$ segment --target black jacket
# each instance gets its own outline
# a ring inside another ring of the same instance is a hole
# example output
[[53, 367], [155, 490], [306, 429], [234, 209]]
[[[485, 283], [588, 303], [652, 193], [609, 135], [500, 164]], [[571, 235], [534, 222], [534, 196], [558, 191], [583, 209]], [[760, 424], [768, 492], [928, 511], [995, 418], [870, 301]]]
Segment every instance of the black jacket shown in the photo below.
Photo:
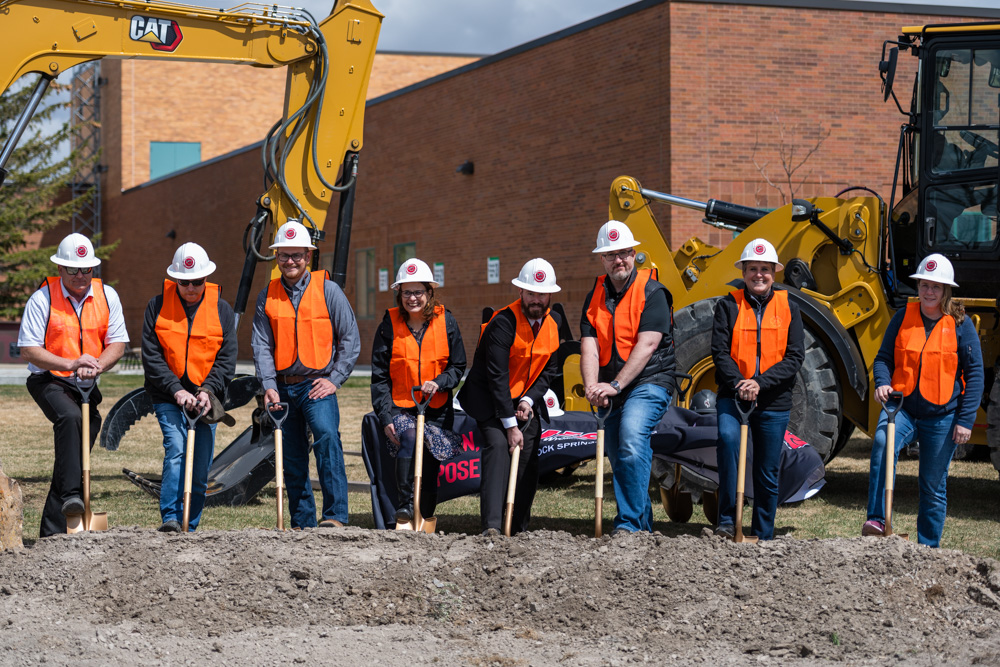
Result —
[[[475, 353], [472, 368], [458, 396], [459, 401], [465, 411], [478, 421], [486, 421], [495, 418], [501, 419], [514, 417], [519, 397], [512, 399], [510, 395], [509, 365], [510, 359], [510, 349], [514, 342], [517, 323], [515, 314], [507, 307], [495, 315], [484, 332]], [[553, 353], [541, 373], [525, 394], [533, 400], [533, 408], [543, 419], [549, 417], [543, 396], [558, 373], [558, 353]], [[553, 319], [557, 327], [561, 327], [562, 321], [558, 314], [550, 311], [549, 317]]]
[[[392, 382], [389, 365], [392, 353], [393, 337], [393, 327], [390, 315], [387, 310], [376, 332], [372, 348], [372, 365], [371, 387], [372, 405], [382, 427], [391, 423], [394, 415], [402, 411], [392, 401]], [[464, 373], [467, 362], [463, 340], [457, 322], [447, 308], [444, 315], [449, 349], [449, 359], [445, 370], [434, 380], [439, 386], [441, 391], [448, 391], [448, 399], [444, 406], [437, 409], [428, 406], [424, 416], [427, 421], [433, 421], [449, 429], [453, 419], [452, 392], [458, 385]], [[416, 407], [405, 409], [410, 413], [416, 415]]]
[[[792, 406], [792, 391], [797, 373], [804, 359], [804, 332], [800, 312], [793, 300], [788, 300], [791, 318], [784, 359], [754, 378], [760, 386], [756, 409], [777, 411], [790, 410]], [[744, 378], [731, 354], [733, 328], [736, 322], [739, 308], [731, 292], [717, 302], [714, 314], [712, 345], [712, 354], [716, 369], [716, 381], [719, 387], [718, 398], [736, 398], [735, 386]], [[782, 289], [775, 285], [759, 311], [755, 297], [745, 292], [747, 300], [760, 315], [766, 311], [776, 289]]]
[[[163, 295], [159, 294], [150, 300], [145, 311], [141, 348], [141, 355], [145, 378], [144, 386], [153, 403], [175, 403], [174, 394], [182, 388], [194, 394], [198, 388], [186, 377], [178, 378], [168, 366], [159, 340], [154, 329], [162, 307]], [[220, 322], [223, 329], [223, 344], [216, 356], [215, 361], [202, 387], [211, 390], [214, 395], [224, 402], [226, 389], [235, 374], [236, 359], [238, 352], [238, 342], [235, 330], [235, 318], [231, 306], [219, 296], [218, 305]], [[202, 301], [195, 305], [183, 304], [188, 320], [189, 330], [198, 307], [210, 306]]]

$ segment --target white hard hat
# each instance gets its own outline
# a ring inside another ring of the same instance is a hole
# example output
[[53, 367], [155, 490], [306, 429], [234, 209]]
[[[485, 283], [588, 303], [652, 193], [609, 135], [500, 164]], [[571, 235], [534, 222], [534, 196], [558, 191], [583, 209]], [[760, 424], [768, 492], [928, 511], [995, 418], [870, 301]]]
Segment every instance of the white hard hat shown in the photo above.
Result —
[[558, 292], [562, 289], [556, 284], [555, 272], [550, 263], [541, 258], [535, 258], [525, 263], [520, 272], [519, 276], [511, 281], [517, 287], [539, 293], [553, 293]]
[[412, 258], [403, 262], [398, 271], [397, 270], [396, 281], [389, 287], [394, 288], [404, 283], [413, 282], [428, 283], [434, 287], [440, 286], [435, 280], [432, 271], [426, 263], [416, 258]]
[[555, 417], [563, 415], [564, 411], [560, 407], [558, 399], [555, 393], [552, 389], [548, 389], [543, 396], [549, 416], [550, 417]]
[[622, 222], [610, 220], [601, 227], [598, 233], [597, 240], [597, 246], [592, 252], [596, 254], [627, 249], [640, 245], [635, 239], [630, 229]]
[[947, 258], [940, 254], [935, 253], [924, 258], [920, 263], [917, 272], [909, 277], [917, 281], [922, 279], [955, 287], [959, 287], [954, 281], [954, 270], [952, 264]]
[[101, 260], [96, 257], [92, 243], [87, 237], [79, 233], [71, 233], [60, 242], [56, 253], [49, 258], [55, 264], [67, 267], [80, 268], [96, 267], [101, 264]]
[[189, 242], [180, 246], [174, 254], [172, 264], [165, 270], [170, 278], [192, 280], [206, 277], [216, 271], [216, 264], [210, 260], [205, 250], [198, 243]]
[[290, 220], [279, 227], [275, 235], [275, 242], [269, 246], [271, 249], [290, 248], [308, 248], [315, 249], [307, 228], [296, 220]]
[[775, 249], [771, 243], [766, 240], [758, 237], [746, 245], [741, 256], [740, 260], [735, 263], [735, 268], [742, 270], [744, 261], [752, 261], [767, 262], [775, 264], [775, 272], [783, 270], [784, 266], [779, 260]]

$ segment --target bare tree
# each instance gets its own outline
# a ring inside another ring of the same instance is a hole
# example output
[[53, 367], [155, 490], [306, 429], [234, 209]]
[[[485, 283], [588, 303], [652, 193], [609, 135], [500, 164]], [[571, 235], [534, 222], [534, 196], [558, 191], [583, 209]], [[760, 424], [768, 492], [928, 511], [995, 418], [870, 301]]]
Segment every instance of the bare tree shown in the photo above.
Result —
[[[779, 163], [779, 173], [773, 176], [769, 171], [770, 161], [758, 161], [758, 151], [762, 151], [759, 132], [755, 134], [755, 141], [751, 154], [751, 160], [767, 186], [780, 194], [782, 204], [788, 204], [795, 196], [812, 172], [809, 167], [804, 173], [800, 173], [812, 156], [819, 150], [823, 143], [830, 135], [830, 130], [819, 125], [815, 132], [816, 137], [803, 153], [800, 142], [789, 139], [789, 135], [807, 134], [811, 124], [806, 127], [806, 132], [797, 132], [798, 126], [794, 126], [786, 133], [786, 126], [775, 113], [773, 118], [774, 124], [778, 131], [777, 155]], [[756, 204], [761, 205], [762, 193], [762, 185], [758, 184], [755, 192]]]

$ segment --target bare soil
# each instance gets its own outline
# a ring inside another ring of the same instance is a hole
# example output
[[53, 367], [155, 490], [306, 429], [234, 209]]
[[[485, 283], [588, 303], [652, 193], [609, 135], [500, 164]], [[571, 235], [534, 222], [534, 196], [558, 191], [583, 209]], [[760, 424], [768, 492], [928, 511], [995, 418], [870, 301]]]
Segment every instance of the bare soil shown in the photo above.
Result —
[[259, 530], [170, 535], [132, 528], [116, 528], [107, 532], [50, 538], [24, 550], [0, 553], [0, 664], [185, 664], [205, 661], [253, 664], [313, 663], [339, 665], [620, 665], [643, 662], [716, 665], [817, 663], [934, 665], [943, 663], [1000, 665], [1000, 568], [996, 561], [925, 548], [899, 539], [778, 540], [756, 546], [734, 544], [712, 536], [670, 538], [645, 533], [599, 539], [542, 531], [514, 538], [400, 533], [350, 528], [281, 533]]

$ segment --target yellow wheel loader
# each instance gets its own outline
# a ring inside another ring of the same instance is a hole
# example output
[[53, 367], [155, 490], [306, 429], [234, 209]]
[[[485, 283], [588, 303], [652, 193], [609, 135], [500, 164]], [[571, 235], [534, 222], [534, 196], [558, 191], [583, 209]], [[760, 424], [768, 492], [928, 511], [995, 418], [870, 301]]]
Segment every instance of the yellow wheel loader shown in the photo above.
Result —
[[[677, 371], [693, 376], [688, 395], [716, 387], [710, 347], [714, 303], [743, 282], [735, 265], [745, 243], [738, 239], [721, 250], [693, 237], [675, 251], [668, 246], [652, 214], [654, 201], [699, 210], [709, 225], [740, 233], [744, 240], [762, 237], [773, 243], [786, 266], [779, 278], [800, 308], [806, 330], [806, 356], [797, 381], [789, 429], [813, 445], [827, 462], [844, 446], [856, 426], [871, 436], [877, 425], [880, 406], [873, 398], [872, 366], [889, 319], [917, 292], [909, 278], [924, 255], [942, 253], [952, 261], [960, 288], [956, 292], [980, 334], [986, 371], [986, 395], [970, 445], [990, 443], [994, 465], [1000, 470], [1000, 384], [995, 382], [1000, 343], [997, 299], [1000, 295], [1000, 237], [998, 233], [998, 130], [1000, 126], [1000, 23], [906, 27], [898, 39], [884, 42], [880, 67], [885, 101], [892, 97], [906, 119], [899, 136], [894, 186], [887, 199], [866, 187], [849, 188], [830, 197], [796, 200], [771, 212], [716, 200], [702, 202], [645, 189], [635, 178], [621, 176], [611, 184], [609, 217], [627, 223], [639, 241], [636, 267], [658, 269], [659, 277], [674, 297]], [[918, 65], [907, 110], [897, 100], [894, 83], [900, 52], [916, 56]], [[564, 367], [564, 391], [568, 409], [587, 409], [578, 369], [570, 356]]]

